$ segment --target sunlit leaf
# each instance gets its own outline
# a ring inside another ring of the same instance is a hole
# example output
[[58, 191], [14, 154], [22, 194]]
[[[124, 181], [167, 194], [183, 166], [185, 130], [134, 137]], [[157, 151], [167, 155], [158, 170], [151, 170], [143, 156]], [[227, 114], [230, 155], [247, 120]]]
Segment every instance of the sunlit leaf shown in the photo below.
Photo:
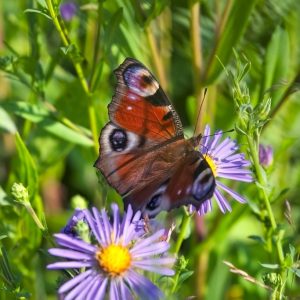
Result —
[[[72, 129], [63, 124], [55, 118], [53, 114], [41, 106], [30, 104], [26, 102], [10, 102], [5, 104], [5, 108], [18, 116], [28, 120], [35, 123], [39, 123], [39, 126], [47, 131], [60, 138], [66, 141], [76, 144], [89, 147], [93, 145], [92, 140], [80, 132], [82, 128], [78, 127], [78, 132]], [[88, 132], [85, 128], [82, 132]]]
[[261, 263], [261, 267], [262, 266], [268, 269], [279, 269], [280, 266], [277, 264], [265, 264]]
[[1, 107], [0, 108], [0, 129], [11, 133], [15, 133], [16, 131], [16, 127], [13, 121], [7, 112]]
[[232, 3], [232, 8], [231, 6], [230, 12], [222, 28], [223, 30], [220, 34], [216, 43], [216, 47], [212, 53], [211, 60], [207, 70], [206, 69], [205, 84], [210, 83], [218, 77], [221, 73], [223, 69], [219, 61], [219, 60], [226, 66], [230, 58], [233, 54], [233, 49], [236, 45], [244, 32], [249, 20], [250, 15], [257, 1], [258, 0], [252, 0], [248, 1], [234, 1], [227, 4]]
[[29, 193], [32, 199], [34, 198], [38, 190], [38, 175], [36, 166], [34, 161], [31, 155], [22, 139], [18, 133], [15, 134], [15, 139], [17, 151], [19, 158], [20, 163], [18, 165], [18, 178], [22, 184], [26, 187], [28, 187]]

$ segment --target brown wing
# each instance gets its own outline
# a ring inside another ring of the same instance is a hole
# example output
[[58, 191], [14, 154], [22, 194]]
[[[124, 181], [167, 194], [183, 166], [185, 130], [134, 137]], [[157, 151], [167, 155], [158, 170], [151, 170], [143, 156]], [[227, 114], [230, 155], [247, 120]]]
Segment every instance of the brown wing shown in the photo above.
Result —
[[215, 189], [215, 179], [211, 169], [207, 162], [199, 152], [193, 150], [185, 153], [187, 154], [169, 168], [167, 173], [165, 173], [163, 178], [159, 177], [153, 177], [151, 182], [148, 182], [142, 190], [138, 187], [125, 197], [125, 205], [131, 204], [135, 210], [140, 210], [149, 217], [153, 217], [162, 210], [169, 210], [184, 205], [192, 204], [196, 207], [199, 207], [206, 200], [212, 197]]
[[163, 173], [162, 169], [158, 170], [156, 166], [156, 162], [158, 154], [165, 145], [180, 140], [184, 141], [182, 126], [179, 117], [157, 81], [147, 68], [137, 61], [133, 59], [127, 58], [119, 67], [115, 72], [117, 79], [116, 93], [108, 107], [110, 121], [102, 130], [100, 137], [100, 155], [95, 164], [101, 171], [109, 183], [122, 195], [130, 193], [138, 185], [143, 187], [150, 181], [146, 177], [157, 176]]

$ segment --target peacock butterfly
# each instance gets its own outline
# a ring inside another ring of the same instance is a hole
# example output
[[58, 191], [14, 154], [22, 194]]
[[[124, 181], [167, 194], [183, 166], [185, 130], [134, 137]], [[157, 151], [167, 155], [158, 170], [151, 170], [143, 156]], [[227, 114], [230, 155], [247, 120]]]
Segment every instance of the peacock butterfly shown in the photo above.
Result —
[[201, 153], [195, 149], [203, 136], [199, 135], [188, 139], [184, 138], [183, 129], [180, 119], [174, 108], [152, 73], [141, 62], [128, 57], [114, 72], [117, 78], [116, 90], [111, 102], [108, 106], [108, 111], [110, 120], [102, 130], [99, 138], [100, 148], [100, 154], [94, 166], [100, 170], [110, 185], [124, 198], [125, 209], [130, 203], [134, 210], [141, 210], [143, 214], [153, 218], [162, 210], [168, 210], [183, 205], [192, 204], [197, 208], [206, 200], [212, 197], [216, 185], [213, 173], [209, 165]]

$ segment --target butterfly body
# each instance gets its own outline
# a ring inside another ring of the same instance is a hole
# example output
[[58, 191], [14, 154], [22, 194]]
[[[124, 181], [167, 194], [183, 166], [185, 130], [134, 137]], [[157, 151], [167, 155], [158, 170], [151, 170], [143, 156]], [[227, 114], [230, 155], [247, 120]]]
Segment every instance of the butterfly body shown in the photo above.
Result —
[[204, 201], [211, 197], [215, 188], [215, 181], [212, 171], [204, 157], [195, 149], [200, 141], [201, 135], [188, 139], [184, 138], [182, 125], [179, 117], [157, 81], [147, 68], [134, 59], [127, 58], [115, 72], [118, 81], [115, 94], [108, 108], [110, 122], [102, 129], [100, 137], [100, 155], [95, 165], [102, 173], [108, 182], [123, 198], [125, 205], [131, 204], [134, 210], [140, 210], [152, 218], [162, 210], [168, 210], [181, 205], [192, 204], [197, 207]]

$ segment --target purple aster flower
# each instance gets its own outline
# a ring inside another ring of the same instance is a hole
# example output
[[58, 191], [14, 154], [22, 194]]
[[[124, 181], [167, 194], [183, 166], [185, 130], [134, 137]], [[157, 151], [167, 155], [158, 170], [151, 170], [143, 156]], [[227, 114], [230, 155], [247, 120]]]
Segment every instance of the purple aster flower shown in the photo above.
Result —
[[165, 230], [160, 230], [152, 234], [147, 236], [144, 230], [136, 230], [136, 226], [140, 223], [141, 212], [134, 214], [130, 205], [127, 211], [121, 219], [117, 204], [112, 204], [113, 218], [112, 222], [103, 208], [100, 213], [96, 208], [92, 208], [92, 214], [88, 209], [83, 212], [91, 230], [91, 234], [95, 241], [94, 243], [89, 243], [62, 233], [56, 234], [55, 236], [57, 243], [62, 247], [49, 249], [49, 254], [66, 259], [49, 265], [47, 269], [74, 269], [83, 271], [65, 283], [59, 288], [58, 292], [65, 300], [76, 299], [104, 299], [106, 295], [109, 295], [109, 299], [134, 299], [136, 294], [143, 299], [158, 299], [163, 295], [158, 287], [145, 277], [141, 275], [138, 271], [148, 271], [169, 276], [174, 275], [174, 271], [169, 267], [174, 263], [175, 259], [164, 255], [169, 248], [169, 244], [165, 241], [160, 240]]
[[270, 166], [273, 162], [273, 149], [270, 145], [264, 146], [266, 145], [259, 144], [259, 161], [262, 166], [266, 167]]
[[64, 20], [69, 21], [74, 17], [77, 11], [77, 5], [73, 2], [67, 2], [65, 3], [60, 5], [60, 11], [61, 15]]
[[[237, 201], [244, 204], [246, 201], [243, 197], [219, 181], [218, 178], [224, 178], [236, 181], [250, 182], [253, 180], [251, 171], [246, 168], [250, 166], [250, 162], [246, 160], [243, 153], [237, 153], [238, 149], [237, 143], [228, 137], [221, 141], [222, 135], [222, 131], [217, 131], [214, 136], [210, 136], [210, 128], [207, 124], [205, 128], [203, 138], [199, 149], [202, 154], [210, 166], [216, 179], [216, 188], [213, 197], [217, 202], [219, 207], [222, 212], [231, 211], [231, 207], [223, 194], [224, 191]], [[211, 199], [205, 200], [197, 211], [201, 216], [212, 210], [212, 204]], [[191, 210], [195, 210], [192, 206]]]
[[63, 233], [74, 236], [78, 235], [78, 233], [76, 231], [76, 227], [79, 221], [84, 221], [84, 212], [82, 209], [76, 208], [74, 213], [70, 219], [69, 220], [66, 226], [62, 229], [62, 233]]

